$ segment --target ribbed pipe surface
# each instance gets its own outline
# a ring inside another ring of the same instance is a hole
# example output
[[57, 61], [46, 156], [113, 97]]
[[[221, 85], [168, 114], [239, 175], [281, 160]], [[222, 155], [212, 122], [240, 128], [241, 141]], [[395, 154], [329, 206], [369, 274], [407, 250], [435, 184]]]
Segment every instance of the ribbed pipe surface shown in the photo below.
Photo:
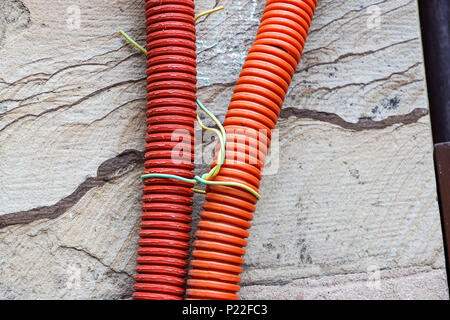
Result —
[[[145, 164], [145, 174], [158, 173], [178, 175], [187, 178], [193, 178], [194, 161], [194, 123], [196, 115], [196, 42], [193, 0], [147, 0], [145, 4], [147, 35], [147, 124]], [[189, 243], [189, 237], [192, 208], [192, 185], [173, 179], [151, 178], [144, 180], [142, 215], [141, 227], [133, 299], [181, 299], [184, 294], [184, 290]]]
[[[233, 181], [246, 184], [258, 191], [262, 170], [270, 143], [271, 133], [275, 126], [288, 88], [301, 56], [316, 5], [318, 0], [268, 0], [262, 18], [255, 41], [248, 54], [231, 100], [224, 123], [227, 134], [226, 161], [215, 181]], [[209, 186], [198, 226], [189, 276], [187, 294], [188, 299], [238, 299], [240, 276], [244, 259], [246, 240], [255, 208], [256, 199], [248, 192], [239, 188], [220, 186]]]

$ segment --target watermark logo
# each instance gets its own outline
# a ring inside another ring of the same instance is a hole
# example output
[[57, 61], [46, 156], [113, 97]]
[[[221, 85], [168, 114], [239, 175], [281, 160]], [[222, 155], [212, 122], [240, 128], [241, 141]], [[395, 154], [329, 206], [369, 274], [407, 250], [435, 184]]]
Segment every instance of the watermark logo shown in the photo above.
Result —
[[367, 267], [367, 271], [368, 277], [366, 282], [366, 286], [370, 289], [381, 290], [381, 272], [379, 266], [375, 265], [370, 265]]
[[67, 274], [67, 278], [66, 287], [69, 289], [75, 289], [80, 288], [81, 284], [81, 267], [78, 265], [72, 264], [66, 269]]
[[381, 10], [379, 6], [377, 5], [373, 5], [367, 8], [367, 10], [369, 16], [366, 23], [369, 30], [376, 29], [380, 29], [381, 27], [382, 20], [381, 19]]
[[[273, 175], [277, 174], [280, 164], [280, 152], [279, 131], [276, 129], [272, 131], [260, 129], [240, 128], [227, 128], [226, 134], [227, 140], [225, 144], [225, 163], [228, 165], [236, 165], [248, 164], [260, 168], [264, 166], [263, 175]], [[214, 132], [208, 131], [195, 130], [194, 139], [189, 130], [174, 130], [171, 134], [169, 141], [161, 143], [161, 148], [165, 146], [171, 150], [170, 157], [173, 164], [178, 165], [194, 161], [196, 165], [216, 163], [221, 145], [218, 137]], [[157, 143], [154, 148], [158, 148]]]
[[80, 7], [76, 5], [72, 5], [72, 6], [67, 7], [66, 11], [67, 15], [67, 21], [66, 19], [67, 24], [67, 28], [70, 30], [79, 30], [81, 27], [81, 11]]
[[268, 154], [266, 158], [266, 163], [263, 170], [262, 174], [266, 176], [275, 175], [277, 174], [280, 166], [280, 130], [276, 129], [272, 131], [272, 135], [270, 147], [268, 151]]

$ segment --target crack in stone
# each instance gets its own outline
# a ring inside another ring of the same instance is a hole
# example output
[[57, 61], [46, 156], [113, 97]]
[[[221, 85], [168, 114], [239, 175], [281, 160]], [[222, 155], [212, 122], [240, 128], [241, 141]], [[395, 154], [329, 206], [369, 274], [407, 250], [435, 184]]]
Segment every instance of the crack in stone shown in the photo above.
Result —
[[[101, 71], [104, 72], [115, 68], [122, 63], [130, 59], [139, 55], [136, 53], [118, 61], [109, 61], [105, 63], [82, 63], [71, 65], [66, 66], [58, 70], [51, 74], [41, 73], [43, 75], [47, 75], [47, 78], [38, 78], [28, 81], [43, 81], [47, 83], [54, 77], [59, 74], [68, 70], [89, 66], [97, 66], [106, 67], [107, 69]], [[23, 102], [27, 100], [32, 99], [45, 94], [54, 93], [54, 94], [63, 92], [65, 91], [55, 91], [52, 90], [48, 91], [42, 92], [20, 99], [8, 99], [0, 100], [0, 104], [7, 102]], [[19, 105], [4, 112], [0, 112], [0, 118], [5, 114], [23, 107], [28, 106], [28, 104], [24, 105], [20, 104]], [[10, 83], [8, 83], [8, 87], [18, 85], [23, 78]], [[108, 65], [112, 64], [112, 66]]]
[[110, 85], [94, 91], [89, 94], [70, 104], [59, 105], [59, 106], [45, 110], [38, 114], [26, 114], [19, 117], [6, 124], [1, 128], [0, 127], [0, 132], [5, 131], [9, 127], [15, 124], [24, 119], [32, 117], [33, 118], [38, 118], [44, 115], [49, 113], [58, 111], [65, 108], [69, 109], [86, 101], [93, 97], [108, 91], [108, 90], [125, 85], [139, 83], [147, 78], [141, 78], [139, 79], [127, 80]]
[[[341, 55], [332, 61], [316, 63], [314, 64], [308, 65], [302, 69], [296, 70], [296, 73], [305, 72], [303, 71], [308, 71], [313, 68], [320, 66], [337, 64], [339, 62], [348, 58], [357, 57], [362, 57], [378, 53], [385, 50], [389, 49], [393, 47], [406, 44], [410, 42], [419, 40], [418, 36], [413, 38], [404, 40], [399, 42], [393, 43], [383, 47], [363, 52], [347, 53]], [[310, 50], [312, 51], [306, 52], [304, 54], [312, 52], [314, 50]]]
[[31, 222], [42, 219], [55, 219], [63, 214], [72, 207], [91, 189], [95, 187], [99, 187], [104, 185], [108, 182], [113, 180], [126, 174], [132, 170], [138, 165], [144, 163], [144, 152], [132, 149], [124, 151], [115, 157], [104, 161], [98, 168], [96, 177], [90, 177], [80, 184], [73, 193], [62, 199], [52, 205], [39, 207], [28, 210], [5, 214], [0, 216], [0, 229], [11, 225], [32, 223]]
[[[25, 224], [42, 219], [55, 219], [64, 213], [73, 206], [92, 188], [101, 186], [131, 171], [135, 166], [144, 162], [144, 151], [130, 150], [125, 151], [113, 158], [105, 161], [99, 166], [96, 177], [91, 177], [82, 182], [73, 193], [52, 205], [39, 207], [24, 211], [5, 214], [0, 216], [0, 229], [12, 225], [21, 224]], [[382, 120], [377, 121], [367, 117], [362, 117], [355, 123], [346, 121], [337, 114], [305, 109], [285, 108], [281, 110], [280, 119], [286, 119], [292, 116], [298, 118], [303, 118], [325, 122], [339, 126], [345, 129], [356, 131], [371, 130], [377, 130], [386, 128], [398, 124], [406, 125], [415, 123], [420, 119], [428, 114], [428, 110], [424, 108], [416, 108], [407, 114], [390, 116]]]
[[337, 114], [306, 109], [298, 109], [290, 107], [282, 109], [280, 115], [279, 119], [285, 119], [290, 117], [303, 118], [325, 122], [339, 126], [343, 128], [355, 131], [372, 130], [376, 129], [377, 130], [386, 128], [398, 124], [406, 125], [415, 123], [420, 119], [428, 114], [428, 109], [424, 108], [416, 108], [407, 114], [398, 115], [394, 115], [378, 121], [368, 117], [362, 117], [358, 119], [358, 122], [354, 123], [346, 121]]
[[59, 245], [58, 248], [74, 250], [83, 253], [88, 256], [92, 258], [98, 262], [103, 266], [114, 273], [119, 274], [123, 274], [127, 276], [128, 277], [133, 278], [133, 276], [127, 272], [123, 270], [117, 270], [102, 261], [101, 259], [85, 249], [71, 246], [63, 245]]
[[[330, 279], [335, 277], [344, 276], [359, 276], [363, 277], [370, 274], [370, 272], [357, 271], [355, 272], [332, 272], [328, 274], [322, 275], [312, 275], [295, 277], [291, 279], [287, 280], [267, 280], [243, 281], [241, 283], [241, 288], [255, 286], [274, 286], [279, 287], [287, 285], [299, 280], [306, 280], [311, 281], [321, 279]], [[384, 274], [383, 277], [384, 280], [390, 280], [417, 275], [420, 274], [424, 274], [435, 271], [443, 271], [445, 274], [445, 268], [435, 267], [432, 265], [411, 264], [411, 265], [402, 268], [388, 267], [380, 268], [379, 271], [382, 272], [406, 272], [403, 274], [398, 275], [392, 274]], [[258, 270], [271, 269], [275, 269], [272, 267], [267, 268], [254, 268]], [[347, 283], [356, 280], [349, 280], [343, 279], [343, 283]], [[415, 270], [415, 268], [422, 268], [422, 270]]]

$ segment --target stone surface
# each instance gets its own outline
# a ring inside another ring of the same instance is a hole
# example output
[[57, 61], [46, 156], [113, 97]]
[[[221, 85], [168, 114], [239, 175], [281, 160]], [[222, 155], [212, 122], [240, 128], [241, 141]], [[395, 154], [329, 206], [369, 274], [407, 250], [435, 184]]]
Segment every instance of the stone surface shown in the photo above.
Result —
[[[294, 78], [277, 126], [278, 141], [272, 147], [273, 153], [262, 183], [261, 194], [250, 235], [242, 286], [242, 298], [319, 299], [448, 299], [441, 233], [434, 178], [431, 137], [416, 0], [387, 1], [365, 0], [334, 1], [320, 0], [301, 63]], [[41, 0], [4, 0], [0, 5], [0, 219], [0, 299], [47, 298], [126, 299], [131, 296], [139, 220], [145, 125], [145, 57], [119, 36], [118, 29], [124, 29], [140, 43], [145, 43], [143, 0], [95, 1], [95, 5], [85, 1]], [[264, 5], [264, 1], [215, 1], [197, 0], [196, 12], [224, 4], [226, 10], [201, 18], [198, 23], [198, 60], [199, 98], [222, 119], [247, 51], [253, 40]], [[199, 173], [207, 166], [213, 142], [207, 138], [197, 159]], [[198, 218], [202, 196], [196, 196], [195, 222]]]
[[341, 300], [364, 299], [370, 300], [383, 299], [395, 300], [398, 299], [409, 299], [432, 300], [444, 299], [448, 301], [448, 292], [446, 282], [446, 275], [444, 270], [434, 270], [430, 268], [416, 268], [398, 269], [390, 269], [379, 273], [338, 275], [326, 277], [312, 277], [295, 280], [285, 285], [278, 286], [262, 285], [244, 286], [241, 290], [241, 298], [245, 299], [294, 300], [321, 300], [332, 299]]

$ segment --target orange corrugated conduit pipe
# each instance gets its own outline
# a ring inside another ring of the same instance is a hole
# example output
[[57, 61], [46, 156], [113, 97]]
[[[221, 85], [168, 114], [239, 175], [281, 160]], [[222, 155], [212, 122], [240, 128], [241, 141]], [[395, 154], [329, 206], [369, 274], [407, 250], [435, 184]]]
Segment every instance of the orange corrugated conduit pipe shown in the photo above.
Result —
[[[301, 56], [317, 2], [317, 0], [268, 0], [262, 18], [255, 41], [250, 50], [240, 75], [223, 124], [227, 134], [225, 162], [214, 181], [234, 181], [250, 186], [257, 192], [259, 188], [262, 172], [271, 137], [271, 132], [274, 128], [288, 88]], [[196, 236], [186, 292], [188, 299], [221, 299], [225, 300], [238, 299], [240, 276], [244, 259], [246, 240], [255, 208], [256, 198], [248, 192], [240, 188], [225, 186], [208, 186], [204, 205]]]
[[[271, 137], [271, 132], [274, 128], [288, 88], [300, 58], [316, 5], [318, 0], [268, 0], [255, 42], [251, 48], [243, 68], [225, 118], [226, 144], [225, 160], [213, 182], [240, 183], [241, 187], [213, 185], [207, 187], [206, 198], [197, 231], [186, 294], [188, 299], [237, 299], [248, 230], [252, 219], [263, 168]], [[145, 5], [147, 33], [147, 128], [144, 181], [143, 209], [133, 299], [182, 299], [184, 293], [193, 192], [191, 183], [163, 176], [176, 176], [186, 180], [193, 178], [194, 138], [194, 123], [196, 116], [196, 61], [194, 5], [193, 0], [147, 0]], [[181, 154], [176, 148], [180, 148], [180, 141], [189, 141]], [[173, 141], [174, 134], [178, 137], [178, 141]], [[241, 185], [254, 190], [244, 190]]]
[[[194, 124], [196, 117], [196, 42], [193, 0], [147, 0], [145, 4], [146, 16], [147, 38], [147, 124], [145, 164], [145, 174], [170, 174], [190, 178], [194, 178]], [[180, 300], [184, 294], [192, 207], [192, 184], [172, 179], [150, 178], [144, 180], [142, 215], [141, 227], [133, 298], [149, 300]], [[187, 144], [181, 151], [177, 149], [184, 140]], [[173, 137], [179, 137], [175, 142]]]

